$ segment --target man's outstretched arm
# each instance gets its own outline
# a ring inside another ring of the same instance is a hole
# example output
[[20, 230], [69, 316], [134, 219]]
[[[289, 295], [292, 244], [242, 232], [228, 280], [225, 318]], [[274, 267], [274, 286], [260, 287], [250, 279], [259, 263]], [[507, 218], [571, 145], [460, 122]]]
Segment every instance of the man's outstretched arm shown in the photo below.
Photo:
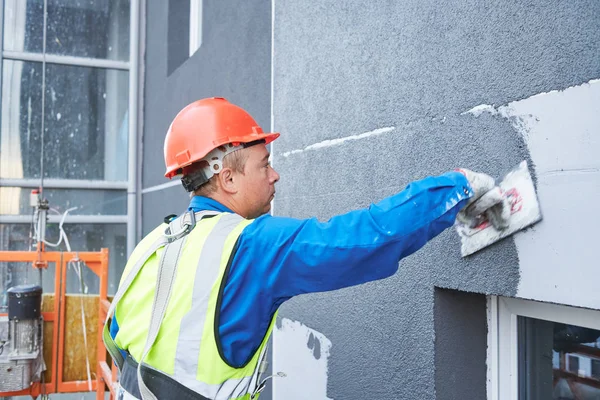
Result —
[[473, 195], [473, 190], [464, 175], [458, 172], [451, 172], [437, 177], [431, 177], [411, 183], [406, 189], [366, 208], [333, 217], [328, 222], [320, 222], [316, 219], [300, 220], [289, 218], [265, 216], [257, 219], [245, 229], [241, 236], [231, 272], [235, 275], [246, 272], [255, 276], [262, 276], [262, 284], [267, 286], [275, 299], [280, 301], [299, 294], [333, 290], [387, 277], [396, 272], [399, 260], [413, 253], [445, 229], [453, 225], [457, 214]]

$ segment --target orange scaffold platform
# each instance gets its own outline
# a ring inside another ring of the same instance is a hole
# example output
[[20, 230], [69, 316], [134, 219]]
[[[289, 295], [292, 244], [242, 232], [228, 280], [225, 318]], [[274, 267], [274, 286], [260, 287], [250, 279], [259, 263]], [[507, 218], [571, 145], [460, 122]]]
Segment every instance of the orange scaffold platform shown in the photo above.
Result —
[[65, 339], [66, 320], [65, 315], [66, 293], [66, 284], [68, 263], [74, 261], [82, 261], [99, 279], [99, 301], [96, 345], [97, 355], [97, 363], [95, 371], [91, 365], [91, 390], [96, 392], [97, 400], [104, 399], [106, 390], [110, 390], [110, 398], [115, 399], [115, 386], [117, 375], [116, 367], [109, 360], [102, 338], [103, 325], [110, 303], [107, 297], [108, 283], [108, 267], [109, 251], [105, 248], [97, 252], [66, 252], [54, 251], [45, 252], [42, 247], [42, 251], [0, 251], [0, 262], [24, 262], [31, 263], [34, 269], [39, 268], [45, 268], [50, 264], [54, 264], [56, 268], [53, 305], [52, 311], [42, 312], [44, 324], [49, 323], [53, 324], [52, 335], [52, 348], [50, 360], [45, 357], [46, 366], [51, 365], [49, 377], [47, 375], [45, 383], [33, 383], [31, 387], [22, 391], [10, 392], [0, 392], [0, 397], [29, 395], [35, 398], [41, 395], [59, 393], [90, 392], [90, 384], [89, 380], [71, 381], [64, 381], [65, 351]]

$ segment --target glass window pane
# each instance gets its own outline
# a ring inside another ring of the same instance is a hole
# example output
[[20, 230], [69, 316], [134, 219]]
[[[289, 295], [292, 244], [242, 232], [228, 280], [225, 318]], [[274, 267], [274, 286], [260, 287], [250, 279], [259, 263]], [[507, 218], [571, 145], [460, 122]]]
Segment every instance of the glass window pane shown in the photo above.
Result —
[[[75, 207], [77, 209], [69, 211], [69, 215], [127, 215], [127, 193], [123, 190], [59, 189], [44, 189], [43, 193], [43, 197], [49, 201], [50, 209], [49, 214], [61, 215], [68, 209]], [[32, 209], [30, 205], [30, 197], [31, 189], [27, 188], [11, 187], [0, 187], [0, 215], [32, 215]]]
[[[109, 281], [108, 292], [112, 295], [116, 293], [121, 275], [126, 262], [126, 224], [65, 224], [64, 228], [70, 244], [72, 251], [97, 251], [104, 247], [109, 248]], [[0, 250], [35, 250], [30, 238], [31, 227], [26, 224], [0, 224]], [[38, 272], [30, 270], [31, 265], [20, 263], [0, 263], [0, 279], [6, 280], [8, 275], [15, 282], [39, 283]], [[84, 269], [83, 277], [88, 293], [98, 293], [99, 280], [94, 273], [87, 269]], [[67, 293], [79, 293], [80, 287], [74, 271], [70, 270], [67, 277]], [[46, 241], [57, 243], [59, 236], [58, 224], [47, 224]], [[43, 273], [43, 286], [45, 290], [53, 291], [54, 283], [54, 271], [49, 269]], [[10, 268], [11, 274], [7, 275], [3, 269], [7, 270], [9, 264], [16, 264]], [[64, 251], [66, 247], [63, 241], [58, 249]], [[1, 287], [8, 288], [5, 281]], [[4, 295], [0, 293], [0, 299]]]
[[523, 317], [519, 317], [518, 333], [519, 347], [519, 400], [528, 400], [569, 399], [588, 400], [600, 399], [600, 379], [598, 368], [600, 360], [600, 331], [583, 327], [555, 322]]
[[[65, 55], [128, 61], [129, 57], [129, 28], [130, 0], [112, 0], [108, 1], [88, 0], [48, 0], [46, 52], [50, 54]], [[4, 50], [34, 52], [41, 53], [43, 49], [43, 0], [4, 0]]]
[[[46, 64], [44, 148], [44, 176], [51, 178], [81, 179], [127, 181], [128, 117], [128, 71]], [[40, 178], [42, 83], [42, 63], [5, 60], [3, 64], [1, 144], [0, 178]]]

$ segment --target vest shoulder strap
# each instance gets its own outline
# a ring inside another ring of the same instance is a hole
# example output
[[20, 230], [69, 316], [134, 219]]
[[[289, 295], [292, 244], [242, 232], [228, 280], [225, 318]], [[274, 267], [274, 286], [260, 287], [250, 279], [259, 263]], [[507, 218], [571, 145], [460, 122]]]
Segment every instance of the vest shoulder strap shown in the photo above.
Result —
[[[112, 301], [109, 309], [107, 313], [103, 330], [103, 339], [106, 349], [121, 371], [124, 361], [123, 357], [110, 333], [109, 326], [109, 322], [112, 318], [117, 305], [150, 257], [155, 254], [158, 250], [168, 244], [170, 239], [174, 242], [185, 237], [195, 226], [197, 220], [207, 216], [214, 216], [220, 214], [220, 212], [214, 211], [202, 211], [197, 213], [187, 212], [175, 220], [171, 221], [164, 234], [159, 236], [138, 259], [135, 265], [131, 268], [124, 281], [120, 284], [119, 288]], [[163, 259], [166, 252], [163, 253]]]

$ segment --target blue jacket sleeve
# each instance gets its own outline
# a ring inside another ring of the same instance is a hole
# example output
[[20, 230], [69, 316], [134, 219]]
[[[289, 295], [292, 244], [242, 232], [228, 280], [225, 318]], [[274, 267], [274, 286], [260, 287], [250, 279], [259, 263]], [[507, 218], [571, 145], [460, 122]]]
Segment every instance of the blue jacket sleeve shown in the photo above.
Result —
[[472, 195], [472, 191], [463, 175], [454, 171], [438, 177], [431, 177], [411, 183], [405, 190], [368, 207], [331, 218], [328, 222], [320, 222], [316, 219], [300, 220], [288, 218], [265, 216], [257, 219], [243, 231], [236, 256], [241, 254], [248, 260], [253, 253], [269, 263], [268, 269], [264, 271], [264, 281], [272, 291], [273, 299], [278, 304], [293, 296], [304, 293], [333, 290], [387, 277], [397, 272], [399, 260], [413, 253], [442, 231], [453, 225], [457, 213]]

